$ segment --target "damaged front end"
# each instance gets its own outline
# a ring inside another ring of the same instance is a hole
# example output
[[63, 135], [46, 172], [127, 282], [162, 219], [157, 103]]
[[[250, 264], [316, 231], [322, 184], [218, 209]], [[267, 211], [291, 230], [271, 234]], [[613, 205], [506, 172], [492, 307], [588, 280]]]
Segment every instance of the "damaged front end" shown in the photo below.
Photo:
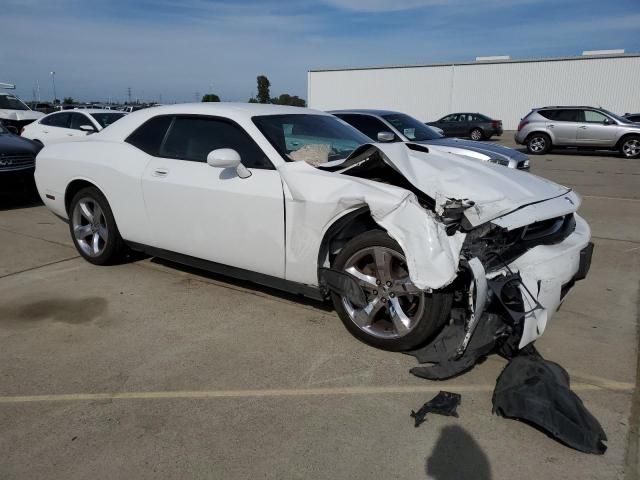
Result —
[[413, 368], [412, 373], [423, 378], [436, 379], [450, 378], [470, 368], [481, 358], [496, 351], [509, 358], [541, 336], [551, 318], [575, 282], [584, 278], [589, 270], [593, 250], [589, 228], [585, 221], [574, 212], [523, 226], [509, 229], [493, 223], [488, 223], [468, 232], [461, 250], [459, 275], [451, 287], [456, 293], [450, 321], [437, 338], [428, 345], [411, 353], [422, 363], [431, 363], [431, 366]]

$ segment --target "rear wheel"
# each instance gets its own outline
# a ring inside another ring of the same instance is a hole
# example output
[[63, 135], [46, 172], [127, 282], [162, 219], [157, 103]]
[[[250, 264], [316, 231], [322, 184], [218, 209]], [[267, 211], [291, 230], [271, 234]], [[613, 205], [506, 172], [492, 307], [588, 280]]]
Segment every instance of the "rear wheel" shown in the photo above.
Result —
[[121, 259], [126, 249], [115, 222], [112, 211], [104, 195], [96, 187], [88, 187], [82, 189], [74, 195], [69, 207], [69, 226], [73, 242], [81, 256], [91, 263], [98, 265], [106, 265], [114, 263]]
[[534, 133], [528, 137], [527, 142], [527, 149], [529, 153], [537, 155], [544, 154], [550, 150], [551, 146], [551, 141], [549, 136], [543, 133]]
[[634, 135], [624, 138], [620, 146], [620, 152], [623, 157], [628, 158], [640, 158], [640, 136]]
[[482, 130], [475, 128], [470, 133], [470, 138], [475, 141], [478, 141], [482, 140], [484, 136]]
[[364, 308], [355, 307], [347, 297], [332, 293], [332, 300], [335, 308], [345, 326], [355, 337], [368, 344], [385, 350], [398, 351], [408, 350], [426, 342], [436, 334], [448, 318], [451, 308], [452, 294], [444, 292], [428, 293], [417, 288], [410, 279], [405, 257], [398, 243], [381, 230], [373, 230], [360, 235], [348, 242], [335, 259], [333, 268], [347, 272], [355, 277], [365, 293], [368, 303]]

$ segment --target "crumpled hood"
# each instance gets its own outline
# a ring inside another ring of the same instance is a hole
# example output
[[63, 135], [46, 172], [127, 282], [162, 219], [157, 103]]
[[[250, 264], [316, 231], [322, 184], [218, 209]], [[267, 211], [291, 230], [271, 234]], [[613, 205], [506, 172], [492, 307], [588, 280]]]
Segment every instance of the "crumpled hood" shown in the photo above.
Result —
[[[342, 164], [344, 169], [363, 161], [367, 156], [366, 152], [371, 149], [377, 149], [382, 155], [382, 159], [401, 174], [414, 186], [436, 201], [436, 213], [441, 213], [450, 199], [471, 200], [475, 205], [465, 210], [464, 215], [472, 226], [476, 226], [528, 205], [558, 197], [571, 191], [570, 189], [532, 174], [489, 163], [483, 163], [456, 155], [432, 151], [428, 153], [411, 148], [412, 144], [398, 143], [378, 143], [363, 145], [354, 151]], [[417, 145], [413, 148], [423, 149], [429, 146]]]
[[39, 112], [30, 110], [20, 110], [0, 109], [0, 119], [13, 120], [19, 121], [26, 120], [36, 120], [44, 116], [43, 112]]
[[529, 159], [527, 155], [514, 149], [509, 148], [498, 144], [485, 143], [476, 141], [457, 138], [441, 138], [422, 142], [413, 142], [427, 145], [431, 145], [455, 148], [459, 148], [473, 151], [485, 155], [489, 158], [507, 159], [513, 159], [519, 162]]

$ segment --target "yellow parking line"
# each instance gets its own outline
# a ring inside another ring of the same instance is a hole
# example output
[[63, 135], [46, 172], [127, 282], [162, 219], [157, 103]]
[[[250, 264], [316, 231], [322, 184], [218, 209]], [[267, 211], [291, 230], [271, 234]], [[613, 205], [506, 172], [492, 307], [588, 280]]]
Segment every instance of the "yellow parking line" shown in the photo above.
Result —
[[[292, 389], [236, 390], [175, 391], [137, 392], [92, 393], [6, 396], [0, 396], [0, 404], [10, 404], [48, 402], [94, 401], [105, 400], [192, 399], [245, 398], [332, 396], [373, 395], [388, 394], [433, 393], [448, 389], [458, 392], [493, 392], [495, 384], [463, 385], [439, 383], [425, 386], [391, 386], [369, 387], [346, 387], [324, 388]], [[625, 392], [633, 390], [634, 384], [620, 382], [598, 382], [601, 384], [576, 383], [572, 385], [572, 390], [579, 391], [614, 390]]]

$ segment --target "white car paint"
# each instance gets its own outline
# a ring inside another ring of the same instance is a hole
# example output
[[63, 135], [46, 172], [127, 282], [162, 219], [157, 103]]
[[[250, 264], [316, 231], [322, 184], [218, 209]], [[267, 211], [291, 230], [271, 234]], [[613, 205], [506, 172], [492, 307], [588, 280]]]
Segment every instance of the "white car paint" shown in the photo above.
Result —
[[[50, 144], [38, 155], [35, 180], [44, 204], [61, 218], [68, 218], [64, 193], [71, 182], [80, 178], [97, 186], [108, 200], [123, 239], [311, 286], [319, 285], [318, 268], [329, 264], [320, 255], [323, 236], [337, 219], [367, 205], [374, 220], [398, 241], [406, 255], [412, 281], [422, 289], [439, 289], [456, 279], [465, 232], [448, 235], [440, 218], [451, 199], [467, 199], [475, 203], [463, 213], [466, 221], [473, 227], [496, 221], [509, 229], [525, 223], [553, 217], [560, 212], [576, 212], [580, 199], [569, 189], [530, 174], [445, 153], [416, 151], [403, 143], [362, 146], [347, 159], [338, 163], [342, 173], [358, 166], [371, 151], [380, 152], [384, 161], [437, 203], [433, 212], [421, 205], [414, 193], [398, 186], [325, 170], [331, 163], [315, 168], [305, 163], [285, 161], [252, 121], [252, 116], [284, 114], [329, 115], [322, 112], [295, 107], [248, 104], [203, 103], [157, 107], [132, 113], [103, 131], [74, 142]], [[247, 132], [275, 166], [274, 170], [251, 169], [251, 176], [241, 179], [234, 170], [198, 163], [150, 156], [124, 141], [138, 126], [155, 116], [174, 114], [207, 115], [230, 119]], [[535, 292], [544, 309], [527, 316], [521, 347], [539, 337], [560, 301], [560, 286], [577, 274], [581, 250], [590, 243], [589, 225], [576, 215], [577, 229], [559, 244], [534, 247], [508, 266], [514, 271], [520, 271], [531, 292]], [[544, 289], [531, 288], [539, 282]]]
[[77, 128], [66, 128], [45, 124], [57, 115], [74, 114], [82, 115], [86, 121], [83, 125], [92, 126], [96, 132], [103, 130], [102, 125], [91, 115], [103, 113], [110, 114], [118, 113], [111, 110], [101, 109], [70, 109], [51, 113], [44, 116], [24, 127], [21, 133], [23, 137], [38, 141], [45, 145], [54, 142], [58, 142], [68, 140], [77, 137], [84, 137], [94, 132], [81, 130]]

